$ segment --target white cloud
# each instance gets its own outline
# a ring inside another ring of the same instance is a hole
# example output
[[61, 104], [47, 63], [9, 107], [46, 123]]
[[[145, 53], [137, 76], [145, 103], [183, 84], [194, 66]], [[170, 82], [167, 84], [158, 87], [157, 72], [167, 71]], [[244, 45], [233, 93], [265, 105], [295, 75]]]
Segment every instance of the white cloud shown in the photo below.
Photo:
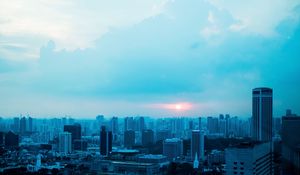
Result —
[[5, 47], [0, 43], [0, 55], [14, 59], [26, 59], [32, 56], [37, 57], [39, 54], [39, 48], [49, 40], [54, 40], [58, 49], [63, 49], [72, 50], [80, 48], [85, 48], [93, 46], [93, 41], [100, 37], [111, 28], [125, 27], [139, 22], [147, 18], [158, 14], [163, 11], [164, 6], [167, 2], [166, 0], [144, 1], [137, 1], [133, 0], [127, 1], [100, 1], [64, 0], [54, 0], [50, 1], [42, 0], [29, 0], [25, 1], [19, 0], [0, 0], [0, 37], [2, 41], [14, 44], [21, 44], [31, 46], [27, 50], [22, 53], [13, 55], [3, 48]]
[[226, 0], [209, 0], [209, 2], [220, 10], [228, 11], [237, 22], [231, 25], [228, 29], [235, 31], [246, 31], [244, 32], [268, 36], [272, 36], [276, 35], [276, 27], [284, 20], [288, 18], [293, 18], [296, 14], [293, 10], [296, 6], [300, 5], [300, 1], [298, 0], [247, 0], [239, 1], [241, 0], [224, 1]]

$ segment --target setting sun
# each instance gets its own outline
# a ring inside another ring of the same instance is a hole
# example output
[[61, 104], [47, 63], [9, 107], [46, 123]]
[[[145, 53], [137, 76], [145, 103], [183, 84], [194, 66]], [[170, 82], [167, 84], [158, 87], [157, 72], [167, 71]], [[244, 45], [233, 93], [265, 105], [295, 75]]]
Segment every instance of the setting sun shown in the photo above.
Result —
[[182, 108], [183, 107], [179, 104], [178, 103], [175, 107], [176, 110], [181, 110]]

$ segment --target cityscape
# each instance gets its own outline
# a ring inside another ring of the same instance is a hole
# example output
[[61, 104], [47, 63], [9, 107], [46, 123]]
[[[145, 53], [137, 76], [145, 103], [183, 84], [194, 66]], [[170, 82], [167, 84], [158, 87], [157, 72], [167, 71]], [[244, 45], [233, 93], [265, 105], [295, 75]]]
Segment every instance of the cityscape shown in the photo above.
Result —
[[296, 133], [300, 130], [300, 118], [289, 109], [282, 117], [273, 117], [273, 92], [271, 88], [262, 87], [253, 89], [252, 94], [252, 118], [244, 118], [223, 113], [218, 116], [198, 117], [186, 117], [152, 118], [147, 116], [117, 117], [108, 118], [101, 114], [92, 119], [75, 119], [71, 117], [58, 117], [45, 119], [22, 115], [12, 118], [1, 118], [0, 122], [1, 130], [0, 134], [1, 156], [1, 174], [148, 174], [276, 174], [298, 174], [300, 166], [299, 150], [300, 138]]
[[0, 0], [0, 175], [264, 175], [300, 175], [300, 101], [300, 0], [186, 0], [112, 0], [108, 1], [98, 0]]

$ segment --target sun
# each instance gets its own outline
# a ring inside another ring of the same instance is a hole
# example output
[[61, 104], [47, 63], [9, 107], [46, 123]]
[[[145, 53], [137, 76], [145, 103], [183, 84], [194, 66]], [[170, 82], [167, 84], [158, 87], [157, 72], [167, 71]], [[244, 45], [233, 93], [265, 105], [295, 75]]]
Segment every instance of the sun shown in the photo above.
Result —
[[176, 110], [181, 110], [182, 108], [183, 107], [179, 104], [178, 103], [175, 107]]

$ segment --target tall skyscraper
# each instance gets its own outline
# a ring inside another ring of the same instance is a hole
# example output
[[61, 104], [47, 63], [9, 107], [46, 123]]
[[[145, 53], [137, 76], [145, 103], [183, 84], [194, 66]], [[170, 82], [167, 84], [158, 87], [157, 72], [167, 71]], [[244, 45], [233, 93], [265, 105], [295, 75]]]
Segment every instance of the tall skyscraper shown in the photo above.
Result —
[[67, 132], [63, 132], [59, 134], [59, 152], [64, 153], [71, 153], [72, 151], [72, 141], [71, 137], [72, 139], [71, 133]]
[[14, 119], [13, 130], [15, 132], [19, 132], [20, 130], [20, 121], [19, 117], [15, 117]]
[[273, 94], [272, 89], [263, 87], [261, 88], [257, 88], [253, 89], [252, 94], [252, 107], [253, 127], [253, 134], [252, 136], [254, 140], [261, 141], [271, 141], [272, 139], [272, 103], [272, 98]]
[[293, 115], [292, 116], [291, 111], [287, 111], [287, 115], [282, 117], [282, 156], [285, 161], [294, 166], [296, 170], [295, 174], [300, 174], [300, 135], [299, 137], [300, 129], [300, 116]]
[[202, 120], [200, 116], [198, 119], [198, 129], [201, 130], [202, 130]]
[[142, 145], [145, 146], [152, 145], [154, 142], [154, 134], [153, 130], [149, 130], [151, 129], [147, 130], [144, 130], [142, 133]]
[[124, 120], [124, 131], [129, 130], [134, 130], [134, 124], [133, 117], [126, 117]]
[[33, 118], [32, 117], [28, 117], [28, 124], [29, 128], [28, 126], [28, 131], [31, 132], [33, 131]]
[[113, 141], [115, 142], [119, 139], [117, 138], [119, 130], [118, 129], [118, 117], [113, 117], [111, 120], [111, 128], [113, 137]]
[[100, 154], [104, 156], [108, 156], [112, 150], [112, 132], [110, 131], [106, 131], [105, 125], [101, 127], [100, 136]]
[[183, 155], [183, 143], [181, 139], [177, 138], [173, 138], [171, 139], [166, 139], [163, 143], [163, 155], [167, 156], [167, 158], [171, 161], [176, 158], [182, 155]]
[[81, 138], [81, 125], [79, 124], [75, 124], [73, 125], [64, 125], [64, 131], [67, 132], [71, 133], [72, 139], [72, 143], [74, 143], [74, 140], [80, 140]]
[[20, 121], [20, 133], [23, 134], [26, 132], [26, 118], [24, 117], [22, 117]]
[[199, 156], [198, 157], [198, 160], [204, 160], [204, 132], [199, 130], [194, 130], [192, 131], [191, 142], [191, 160], [193, 160], [195, 159], [195, 155]]
[[135, 131], [131, 130], [128, 130], [124, 132], [124, 146], [127, 148], [131, 148], [135, 143]]

